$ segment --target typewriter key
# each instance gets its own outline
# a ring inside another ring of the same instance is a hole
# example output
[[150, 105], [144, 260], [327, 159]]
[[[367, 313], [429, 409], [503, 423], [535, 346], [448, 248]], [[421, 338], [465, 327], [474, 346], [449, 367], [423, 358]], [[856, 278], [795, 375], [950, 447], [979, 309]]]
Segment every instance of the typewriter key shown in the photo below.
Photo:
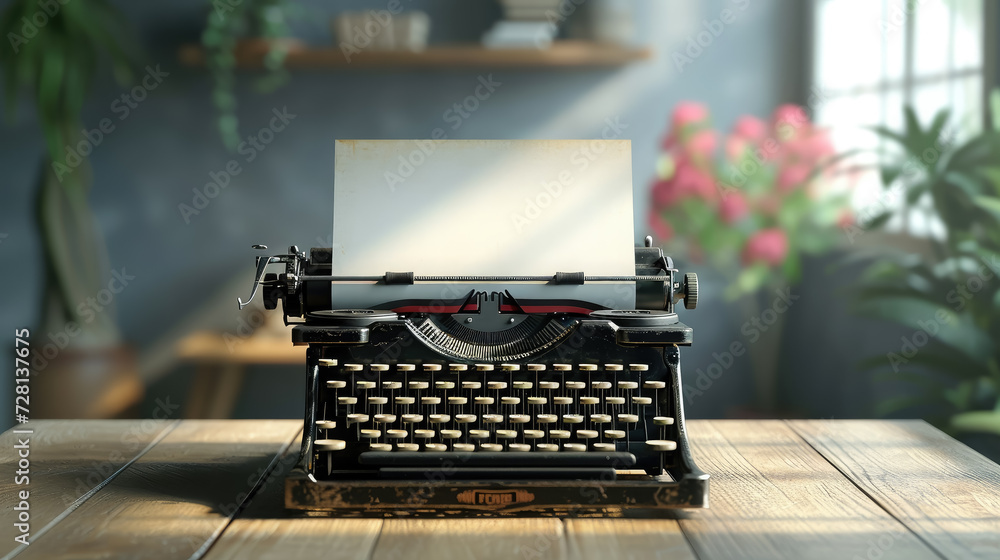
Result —
[[598, 424], [607, 423], [611, 423], [613, 419], [612, 419], [611, 415], [605, 414], [592, 414], [590, 417], [591, 422]]
[[363, 423], [368, 422], [370, 418], [368, 414], [354, 413], [347, 415], [348, 423], [349, 425], [355, 423]]
[[644, 381], [643, 387], [649, 389], [664, 389], [666, 385], [665, 386], [665, 382], [659, 381]]
[[507, 383], [502, 381], [492, 381], [487, 384], [489, 390], [502, 390], [507, 388]]
[[671, 425], [674, 423], [674, 419], [671, 417], [658, 416], [653, 419], [655, 425], [660, 425], [662, 426]]
[[602, 390], [611, 389], [612, 385], [611, 382], [604, 381], [592, 382], [592, 388], [598, 390]]
[[583, 422], [584, 418], [582, 415], [570, 414], [566, 414], [562, 416], [563, 422], [572, 424], [581, 423]]
[[576, 436], [581, 439], [593, 439], [599, 437], [599, 432], [592, 430], [576, 430]]
[[414, 431], [414, 437], [422, 439], [431, 439], [435, 437], [435, 431], [426, 429], [419, 429]]
[[313, 441], [313, 446], [316, 451], [337, 451], [345, 449], [346, 445], [346, 441], [335, 439], [322, 439]]
[[357, 381], [356, 385], [358, 389], [373, 389], [376, 387], [376, 383], [372, 381]]
[[388, 390], [397, 390], [402, 388], [402, 382], [396, 381], [387, 381], [382, 383], [383, 389]]
[[518, 371], [520, 370], [520, 366], [521, 365], [517, 364], [506, 363], [501, 365], [501, 368], [506, 371]]
[[622, 439], [626, 437], [626, 432], [621, 430], [604, 430], [604, 436], [610, 439]]
[[623, 389], [629, 390], [633, 390], [638, 388], [638, 383], [631, 381], [618, 381], [618, 388]]
[[431, 397], [425, 396], [421, 398], [421, 404], [426, 405], [437, 405], [441, 403], [442, 399], [439, 397]]
[[605, 398], [605, 403], [611, 405], [621, 405], [625, 403], [625, 397], [609, 397], [611, 396]]
[[615, 371], [615, 372], [624, 370], [623, 369], [623, 365], [621, 364], [605, 364], [605, 370], [608, 371]]
[[358, 372], [363, 371], [363, 365], [359, 364], [352, 364], [350, 363], [343, 366], [345, 371], [352, 372]]
[[595, 364], [579, 364], [578, 368], [579, 368], [580, 371], [596, 371], [597, 369], [597, 365]]
[[383, 443], [370, 443], [370, 451], [392, 451], [392, 445]]
[[542, 364], [527, 364], [526, 368], [527, 368], [528, 371], [543, 371], [546, 369], [546, 365]]
[[397, 450], [402, 451], [419, 451], [419, 445], [412, 443], [397, 443], [396, 446]]
[[476, 421], [477, 416], [473, 414], [455, 414], [455, 420], [459, 423], [471, 423]]
[[338, 403], [344, 405], [352, 405], [357, 404], [359, 398], [355, 397], [338, 397]]
[[454, 451], [465, 452], [471, 452], [475, 450], [475, 446], [473, 444], [463, 443], [454, 443], [453, 446]]
[[491, 434], [488, 430], [474, 429], [469, 430], [469, 437], [473, 439], [485, 439], [489, 438]]
[[513, 439], [517, 437], [517, 432], [514, 430], [509, 430], [501, 429], [495, 431], [497, 438], [502, 439]]
[[478, 396], [474, 398], [475, 404], [483, 406], [490, 405], [494, 404], [494, 398], [485, 396]]
[[555, 452], [559, 451], [559, 447], [557, 444], [545, 443], [536, 444], [537, 451]]
[[540, 414], [535, 417], [539, 423], [554, 423], [558, 421], [557, 415], [551, 414]]
[[652, 404], [652, 398], [648, 397], [644, 397], [632, 396], [632, 402], [636, 404], [643, 405], [648, 405]]
[[334, 429], [336, 426], [336, 422], [329, 420], [316, 420], [316, 427], [319, 429], [325, 429], [323, 430]]
[[418, 423], [423, 421], [423, 415], [419, 414], [402, 414], [402, 423]]
[[484, 423], [501, 423], [504, 419], [503, 415], [495, 414], [484, 414], [482, 418], [483, 418]]
[[430, 423], [447, 423], [450, 419], [450, 415], [446, 414], [432, 414], [428, 417]]
[[444, 430], [440, 430], [441, 437], [444, 439], [456, 439], [462, 437], [462, 432], [459, 430], [452, 430], [446, 429]]
[[319, 365], [324, 367], [328, 367], [337, 366], [339, 362], [335, 359], [319, 359], [318, 362]]
[[554, 439], [566, 439], [570, 438], [571, 434], [568, 430], [550, 430], [549, 436]]
[[331, 380], [326, 382], [327, 388], [334, 389], [338, 389], [345, 388], [347, 384], [345, 380]]
[[361, 429], [361, 437], [368, 439], [378, 439], [381, 435], [381, 430], [375, 429]]
[[426, 381], [410, 381], [408, 384], [409, 389], [416, 390], [421, 390], [429, 388], [429, 383]]
[[480, 449], [484, 451], [503, 451], [503, 446], [499, 444], [491, 443], [480, 443]]
[[599, 404], [600, 400], [598, 397], [588, 396], [582, 396], [579, 400], [581, 405], [594, 405]]
[[574, 390], [586, 389], [586, 383], [581, 381], [566, 381], [565, 384], [566, 388]]
[[436, 381], [434, 386], [438, 389], [451, 389], [455, 388], [455, 383], [450, 381]]
[[529, 397], [526, 399], [528, 404], [535, 405], [544, 405], [548, 402], [546, 397]]
[[466, 364], [449, 364], [449, 370], [452, 372], [458, 372], [467, 371], [468, 367]]
[[491, 364], [475, 364], [475, 367], [477, 371], [493, 371], [495, 367]]
[[648, 371], [649, 366], [646, 364], [629, 364], [629, 366], [630, 370], [635, 371]]
[[408, 397], [398, 396], [394, 398], [395, 404], [402, 405], [410, 405], [415, 403], [415, 397]]
[[390, 367], [386, 364], [381, 364], [372, 363], [370, 366], [371, 371], [381, 372], [383, 371], [387, 371]]
[[423, 364], [423, 367], [424, 371], [432, 372], [435, 371], [440, 371], [442, 368], [440, 364]]
[[386, 397], [372, 396], [367, 399], [369, 406], [376, 405], [383, 405], [388, 403], [388, 398]]
[[585, 444], [572, 443], [565, 443], [562, 448], [567, 451], [571, 451], [580, 452], [588, 450]]
[[628, 414], [617, 414], [617, 418], [619, 422], [632, 423], [638, 423], [639, 419], [638, 415]]
[[557, 405], [568, 405], [573, 403], [573, 399], [570, 397], [553, 397], [553, 403]]
[[465, 397], [460, 397], [452, 396], [448, 398], [448, 403], [452, 405], [463, 405], [467, 404], [468, 399]]
[[558, 382], [548, 381], [539, 382], [540, 389], [555, 390], [559, 389], [560, 385]]
[[556, 371], [571, 371], [573, 367], [569, 364], [553, 364], [553, 369]]
[[616, 445], [612, 443], [593, 443], [592, 446], [595, 451], [616, 451]]
[[424, 446], [426, 451], [433, 452], [447, 452], [447, 445], [440, 443], [428, 443]]
[[397, 364], [397, 370], [403, 372], [407, 372], [414, 371], [416, 367], [412, 364]]
[[389, 424], [395, 422], [397, 417], [393, 414], [376, 414], [374, 417], [374, 421], [377, 423], [382, 423]]
[[501, 397], [501, 404], [506, 405], [516, 405], [520, 403], [520, 398], [516, 397]]
[[528, 423], [531, 419], [531, 415], [514, 414], [510, 414], [509, 418], [512, 423]]
[[529, 381], [513, 381], [512, 385], [514, 389], [530, 389], [533, 387], [533, 383]]
[[462, 388], [476, 390], [481, 389], [481, 382], [475, 381], [462, 381]]
[[514, 452], [531, 452], [531, 446], [527, 444], [517, 443], [509, 443], [508, 446], [508, 450]]
[[539, 439], [544, 437], [544, 431], [540, 430], [524, 430], [523, 433], [525, 439]]
[[647, 440], [646, 443], [647, 446], [656, 451], [672, 451], [676, 449], [676, 442], [669, 440]]
[[386, 437], [390, 439], [404, 439], [409, 435], [407, 430], [394, 429], [386, 430]]

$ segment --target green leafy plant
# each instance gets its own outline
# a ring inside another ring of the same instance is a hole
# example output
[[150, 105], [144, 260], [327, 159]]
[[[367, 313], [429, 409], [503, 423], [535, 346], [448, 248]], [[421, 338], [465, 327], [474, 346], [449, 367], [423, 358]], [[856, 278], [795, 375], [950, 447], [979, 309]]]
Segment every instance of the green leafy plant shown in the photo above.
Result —
[[118, 11], [105, 0], [76, 0], [66, 3], [54, 3], [55, 13], [44, 11], [36, 0], [16, 0], [0, 15], [0, 29], [10, 42], [10, 48], [0, 49], [0, 63], [3, 67], [7, 113], [13, 119], [21, 92], [30, 92], [44, 137], [46, 150], [37, 185], [36, 212], [44, 250], [47, 284], [42, 323], [60, 328], [71, 320], [83, 330], [78, 341], [96, 344], [115, 344], [121, 336], [110, 312], [82, 318], [78, 305], [102, 289], [109, 271], [104, 244], [98, 234], [86, 200], [92, 181], [86, 157], [90, 150], [79, 147], [87, 142], [81, 111], [101, 61], [109, 61], [116, 77], [120, 83], [131, 83], [133, 62], [130, 55], [138, 50], [122, 39], [128, 36], [126, 23]]
[[887, 191], [902, 196], [899, 207], [872, 218], [868, 229], [885, 229], [887, 222], [922, 217], [925, 222], [938, 225], [924, 241], [926, 250], [921, 253], [881, 248], [864, 271], [857, 287], [855, 306], [860, 314], [897, 323], [913, 330], [894, 351], [867, 359], [862, 365], [875, 372], [879, 379], [908, 381], [916, 391], [881, 402], [877, 411], [883, 415], [919, 406], [940, 427], [955, 432], [1000, 432], [1000, 207], [1000, 94], [994, 92], [991, 98], [993, 127], [956, 146], [945, 133], [950, 112], [942, 109], [927, 126], [922, 125], [911, 108], [904, 109], [905, 127], [901, 132], [878, 127], [875, 131], [897, 149], [880, 166], [882, 184]]

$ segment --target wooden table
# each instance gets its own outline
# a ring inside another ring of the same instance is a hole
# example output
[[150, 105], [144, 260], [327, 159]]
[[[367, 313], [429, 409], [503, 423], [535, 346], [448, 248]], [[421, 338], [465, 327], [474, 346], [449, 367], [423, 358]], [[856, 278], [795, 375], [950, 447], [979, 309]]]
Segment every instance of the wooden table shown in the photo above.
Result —
[[[792, 559], [1000, 559], [1000, 467], [922, 421], [693, 421], [688, 424], [697, 465], [711, 474], [710, 509], [677, 512], [660, 519], [350, 519], [293, 517], [282, 509], [283, 477], [294, 461], [301, 426], [295, 420], [140, 421], [40, 421], [17, 427], [30, 429], [30, 486], [14, 486], [16, 433], [9, 431], [2, 435], [0, 554], [20, 559], [117, 558], [142, 559], [345, 558], [404, 559], [559, 558], [712, 559], [733, 558]], [[18, 545], [13, 511], [16, 490], [30, 490], [30, 546]]]

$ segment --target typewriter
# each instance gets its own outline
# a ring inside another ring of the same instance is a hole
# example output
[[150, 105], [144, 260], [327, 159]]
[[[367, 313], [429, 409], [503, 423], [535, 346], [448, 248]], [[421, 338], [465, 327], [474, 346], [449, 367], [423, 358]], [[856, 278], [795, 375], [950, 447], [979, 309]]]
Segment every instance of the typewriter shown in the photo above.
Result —
[[[286, 480], [285, 504], [290, 509], [351, 515], [623, 515], [630, 509], [707, 507], [708, 476], [697, 468], [690, 455], [683, 411], [679, 347], [692, 344], [692, 329], [679, 321], [675, 306], [695, 309], [699, 298], [696, 274], [681, 274], [648, 236], [643, 247], [634, 247], [634, 275], [604, 276], [564, 270], [536, 276], [428, 276], [404, 271], [365, 276], [333, 275], [334, 250], [314, 247], [308, 254], [292, 245], [285, 254], [258, 256], [250, 300], [260, 291], [266, 308], [281, 306], [295, 345], [307, 345], [305, 412], [299, 463]], [[545, 297], [547, 290], [601, 283], [634, 285], [634, 309], [609, 309], [589, 302]], [[365, 308], [338, 309], [331, 295], [339, 286], [362, 284], [379, 303]], [[459, 285], [445, 298], [392, 300], [395, 289], [424, 283]], [[540, 289], [520, 290], [527, 282]], [[482, 284], [502, 288], [482, 291]], [[284, 270], [267, 272], [272, 264]]]

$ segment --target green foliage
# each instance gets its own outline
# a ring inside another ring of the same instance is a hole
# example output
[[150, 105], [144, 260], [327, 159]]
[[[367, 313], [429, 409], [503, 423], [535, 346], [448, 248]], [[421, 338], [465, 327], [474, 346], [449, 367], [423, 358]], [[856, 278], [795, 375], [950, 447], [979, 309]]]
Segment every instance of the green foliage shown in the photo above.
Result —
[[914, 331], [907, 341], [927, 341], [907, 348], [905, 340], [897, 351], [864, 361], [861, 367], [881, 371], [880, 379], [904, 380], [918, 391], [881, 402], [876, 411], [885, 414], [917, 407], [940, 414], [939, 426], [954, 431], [984, 431], [1000, 434], [1000, 211], [1000, 133], [997, 128], [1000, 93], [991, 94], [994, 126], [959, 145], [945, 132], [950, 112], [941, 110], [926, 127], [921, 125], [910, 107], [904, 110], [904, 130], [874, 129], [897, 150], [880, 165], [883, 188], [902, 188], [904, 208], [884, 213], [866, 225], [870, 229], [882, 228], [890, 217], [901, 212], [922, 212], [927, 220], [940, 222], [944, 233], [927, 239], [932, 257], [885, 250], [867, 266], [855, 291], [854, 308], [858, 313], [901, 325]]

